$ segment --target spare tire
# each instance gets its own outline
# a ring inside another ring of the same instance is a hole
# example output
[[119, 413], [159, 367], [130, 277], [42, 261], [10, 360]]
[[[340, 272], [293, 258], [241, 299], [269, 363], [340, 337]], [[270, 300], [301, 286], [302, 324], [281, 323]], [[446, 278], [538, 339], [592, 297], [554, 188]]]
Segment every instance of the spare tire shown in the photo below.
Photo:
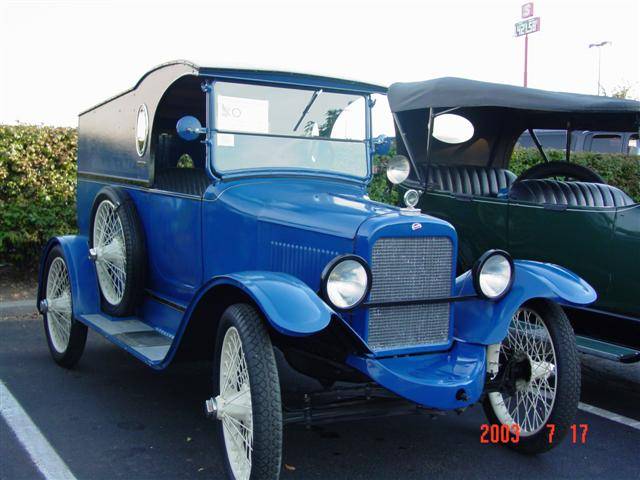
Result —
[[146, 267], [146, 254], [143, 229], [134, 204], [127, 192], [118, 187], [103, 187], [96, 196], [92, 210], [89, 236], [90, 256], [95, 261], [101, 297], [102, 311], [113, 316], [125, 316], [134, 315], [136, 307], [142, 296]]

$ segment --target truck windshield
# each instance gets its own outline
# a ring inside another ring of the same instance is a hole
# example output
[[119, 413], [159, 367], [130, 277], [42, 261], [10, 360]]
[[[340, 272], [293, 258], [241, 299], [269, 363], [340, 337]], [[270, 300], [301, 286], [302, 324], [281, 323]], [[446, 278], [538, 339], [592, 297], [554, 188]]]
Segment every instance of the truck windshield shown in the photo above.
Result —
[[215, 170], [222, 173], [252, 169], [303, 170], [334, 173], [362, 178], [368, 175], [368, 164], [365, 121], [366, 116], [365, 98], [361, 95], [326, 92], [321, 89], [311, 90], [272, 87], [222, 82], [215, 82], [214, 161]]

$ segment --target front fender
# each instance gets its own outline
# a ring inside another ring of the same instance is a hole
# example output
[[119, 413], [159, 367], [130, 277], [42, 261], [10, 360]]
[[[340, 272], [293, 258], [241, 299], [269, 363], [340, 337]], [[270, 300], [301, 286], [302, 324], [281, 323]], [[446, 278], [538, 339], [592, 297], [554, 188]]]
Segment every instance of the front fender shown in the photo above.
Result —
[[52, 237], [43, 250], [40, 261], [38, 280], [38, 290], [37, 303], [45, 296], [45, 286], [44, 271], [47, 258], [52, 248], [59, 244], [62, 249], [70, 280], [73, 313], [76, 318], [83, 314], [92, 313], [99, 311], [100, 301], [95, 265], [89, 258], [88, 252], [89, 250], [87, 237], [78, 235]]
[[[454, 336], [464, 341], [488, 345], [502, 341], [506, 334], [511, 318], [521, 305], [531, 299], [538, 298], [545, 298], [562, 304], [577, 305], [591, 304], [597, 297], [595, 290], [584, 280], [567, 269], [553, 264], [523, 260], [514, 260], [515, 274], [513, 286], [507, 295], [497, 302], [479, 298], [454, 304]], [[456, 295], [475, 295], [471, 274], [470, 270], [456, 278]]]
[[[219, 276], [214, 278], [200, 291], [199, 298], [211, 289], [221, 285], [231, 285], [237, 287], [250, 296], [262, 311], [269, 322], [278, 332], [290, 336], [306, 336], [319, 332], [328, 326], [332, 318], [336, 313], [306, 284], [297, 278], [287, 274], [267, 271], [248, 271]], [[192, 303], [197, 305], [199, 297]]]

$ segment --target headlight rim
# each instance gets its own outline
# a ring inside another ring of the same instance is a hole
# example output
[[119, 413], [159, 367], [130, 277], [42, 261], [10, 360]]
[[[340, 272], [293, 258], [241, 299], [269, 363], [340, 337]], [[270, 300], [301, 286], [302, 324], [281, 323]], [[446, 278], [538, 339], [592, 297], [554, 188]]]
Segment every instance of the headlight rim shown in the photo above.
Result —
[[[371, 270], [365, 259], [355, 254], [343, 254], [335, 257], [325, 266], [321, 274], [321, 286], [320, 290], [321, 298], [334, 309], [341, 312], [345, 312], [353, 310], [359, 307], [365, 300], [368, 296], [370, 292], [372, 284], [372, 275]], [[355, 261], [363, 267], [366, 273], [367, 278], [367, 282], [365, 290], [361, 298], [353, 305], [345, 308], [335, 305], [331, 300], [328, 294], [327, 287], [330, 274], [336, 266], [342, 262], [349, 260]]]
[[[515, 279], [515, 274], [514, 261], [509, 253], [500, 249], [490, 249], [480, 256], [473, 266], [472, 271], [472, 276], [474, 288], [478, 296], [481, 298], [493, 301], [498, 301], [508, 294], [512, 287]], [[485, 263], [492, 257], [498, 255], [503, 256], [508, 261], [511, 271], [510, 277], [506, 287], [500, 295], [492, 297], [485, 294], [480, 287], [480, 274]]]

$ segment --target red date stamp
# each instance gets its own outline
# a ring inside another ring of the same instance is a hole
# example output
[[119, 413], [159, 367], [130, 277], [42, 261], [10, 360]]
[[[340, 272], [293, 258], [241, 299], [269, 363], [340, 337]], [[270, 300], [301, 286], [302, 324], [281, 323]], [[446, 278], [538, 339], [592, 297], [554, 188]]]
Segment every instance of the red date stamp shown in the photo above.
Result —
[[508, 443], [518, 443], [520, 439], [520, 427], [518, 424], [508, 425], [504, 424], [502, 425], [494, 424], [490, 425], [486, 424], [481, 425], [480, 443], [488, 444], [490, 443], [494, 444], [501, 443], [505, 444]]
[[[508, 425], [488, 424], [481, 424], [480, 443], [487, 444], [503, 444], [512, 443], [516, 444], [520, 441], [521, 431], [521, 427], [517, 424]], [[589, 424], [571, 424], [569, 428], [572, 444], [586, 444], [589, 428]], [[546, 424], [548, 438], [550, 444], [554, 442], [556, 433], [556, 424]]]

